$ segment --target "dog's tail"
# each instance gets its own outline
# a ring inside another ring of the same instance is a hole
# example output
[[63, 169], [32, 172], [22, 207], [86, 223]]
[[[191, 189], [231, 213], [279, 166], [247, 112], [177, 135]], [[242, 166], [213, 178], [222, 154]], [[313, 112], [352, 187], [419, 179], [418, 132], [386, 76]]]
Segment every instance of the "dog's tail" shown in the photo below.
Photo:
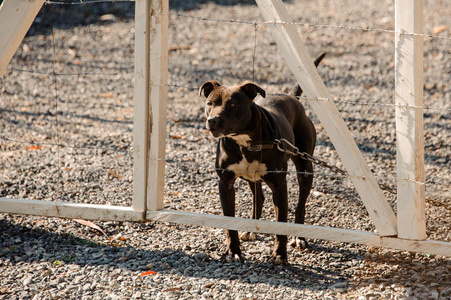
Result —
[[[289, 94], [292, 96], [297, 97], [301, 96], [303, 92], [302, 88], [298, 85], [300, 84], [296, 84], [290, 92]], [[326, 53], [327, 52], [324, 52], [316, 58], [314, 62], [315, 66], [317, 67], [324, 57], [325, 57]]]

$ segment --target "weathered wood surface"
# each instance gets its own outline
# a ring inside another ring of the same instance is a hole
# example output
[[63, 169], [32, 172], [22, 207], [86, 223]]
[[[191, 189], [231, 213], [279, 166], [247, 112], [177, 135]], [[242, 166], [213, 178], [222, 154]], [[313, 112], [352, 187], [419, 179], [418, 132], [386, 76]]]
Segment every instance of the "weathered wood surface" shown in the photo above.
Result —
[[168, 61], [168, 0], [138, 0], [136, 4], [135, 67], [135, 84], [134, 99], [135, 103], [134, 134], [134, 193], [133, 207], [140, 210], [158, 210], [163, 208], [165, 167], [164, 169], [165, 150], [167, 95]]
[[423, 37], [403, 34], [402, 32], [423, 34], [423, 0], [395, 0], [395, 31], [402, 34], [395, 34], [395, 94], [396, 114], [396, 138], [397, 190], [398, 232], [398, 237], [417, 240], [422, 240], [426, 238], [425, 204], [425, 193], [424, 146], [423, 101]]

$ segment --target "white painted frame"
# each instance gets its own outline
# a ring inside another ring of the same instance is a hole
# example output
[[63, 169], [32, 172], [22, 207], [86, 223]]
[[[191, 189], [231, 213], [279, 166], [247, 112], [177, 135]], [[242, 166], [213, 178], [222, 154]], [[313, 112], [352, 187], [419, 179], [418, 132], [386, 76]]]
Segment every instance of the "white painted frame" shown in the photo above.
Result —
[[[377, 229], [379, 234], [353, 230], [245, 219], [170, 210], [163, 210], [164, 167], [166, 124], [168, 37], [168, 0], [136, 0], [135, 78], [134, 103], [135, 107], [134, 146], [134, 195], [132, 207], [80, 204], [73, 203], [0, 198], [0, 212], [98, 220], [145, 221], [151, 220], [246, 231], [297, 236], [423, 252], [451, 257], [451, 243], [425, 240], [425, 227], [421, 224], [424, 217], [424, 170], [422, 134], [422, 102], [420, 87], [422, 83], [422, 41], [416, 36], [401, 34], [396, 38], [396, 78], [397, 134], [406, 137], [406, 143], [397, 143], [398, 153], [416, 153], [415, 157], [402, 155], [398, 162], [398, 210], [402, 210], [396, 218], [333, 102], [329, 101], [312, 101], [312, 106], [332, 140]], [[296, 25], [290, 24], [291, 18], [280, 0], [256, 0], [266, 20], [272, 22], [271, 29], [281, 51], [292, 71], [308, 98], [316, 99], [331, 98], [297, 32]], [[420, 33], [422, 24], [422, 0], [416, 0], [413, 9], [410, 0], [396, 0], [396, 32]], [[6, 36], [24, 36], [43, 1], [5, 0], [0, 10], [0, 27], [5, 3], [9, 6], [24, 5], [25, 20], [9, 19], [21, 29], [12, 33], [0, 31], [0, 40]], [[0, 55], [3, 70], [20, 44], [15, 38]], [[413, 123], [415, 130], [405, 131]], [[402, 226], [406, 221], [413, 225]]]
[[[134, 139], [134, 194], [132, 207], [88, 204], [82, 204], [66, 202], [0, 198], [0, 212], [7, 213], [25, 214], [52, 217], [98, 220], [137, 221], [145, 221], [145, 213], [148, 207], [152, 209], [161, 209], [163, 201], [164, 177], [157, 177], [160, 173], [164, 174], [164, 139], [150, 146], [151, 139], [147, 139], [151, 131], [161, 131], [154, 137], [164, 136], [166, 117], [166, 87], [156, 88], [151, 88], [153, 82], [164, 82], [167, 77], [167, 53], [155, 37], [167, 41], [167, 15], [162, 17], [161, 11], [168, 11], [167, 1], [137, 0], [135, 5], [136, 17], [135, 28], [136, 36], [135, 47], [136, 51], [135, 60], [135, 83], [134, 97], [135, 113], [134, 120], [135, 124]], [[0, 71], [1, 76], [17, 50], [43, 4], [46, 0], [4, 0], [0, 8]], [[160, 35], [150, 35], [150, 26], [159, 28]], [[151, 63], [154, 68], [163, 70], [160, 75], [150, 73]], [[152, 118], [165, 125], [159, 128], [151, 122]], [[166, 63], [164, 59], [164, 55], [160, 58], [157, 53], [166, 53]], [[154, 183], [158, 183], [159, 189], [154, 189]], [[154, 43], [160, 44], [158, 47], [153, 47]], [[149, 104], [150, 96], [154, 100]], [[150, 51], [151, 46], [157, 51]], [[161, 3], [167, 5], [162, 8]], [[151, 198], [149, 206], [147, 200]], [[152, 111], [152, 107], [157, 108]]]

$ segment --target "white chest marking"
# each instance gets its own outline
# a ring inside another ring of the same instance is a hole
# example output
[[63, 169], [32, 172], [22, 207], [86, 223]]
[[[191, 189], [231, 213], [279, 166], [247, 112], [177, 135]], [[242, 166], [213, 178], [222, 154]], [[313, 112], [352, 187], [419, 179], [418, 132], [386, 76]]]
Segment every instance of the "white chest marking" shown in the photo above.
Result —
[[255, 160], [250, 163], [247, 159], [243, 157], [243, 158], [239, 163], [233, 164], [226, 168], [234, 172], [236, 178], [240, 177], [247, 180], [254, 182], [261, 181], [263, 176], [266, 174], [267, 169], [266, 165]]
[[240, 135], [229, 135], [228, 137], [236, 141], [237, 144], [241, 146], [246, 147], [250, 146], [250, 144], [251, 138], [246, 134], [242, 134]]

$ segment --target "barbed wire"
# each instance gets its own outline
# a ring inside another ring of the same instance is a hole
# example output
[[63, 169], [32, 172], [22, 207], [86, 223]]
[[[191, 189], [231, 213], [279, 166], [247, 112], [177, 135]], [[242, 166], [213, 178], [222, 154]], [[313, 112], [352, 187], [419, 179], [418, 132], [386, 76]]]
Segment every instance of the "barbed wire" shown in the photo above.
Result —
[[258, 26], [263, 24], [266, 22], [256, 22], [246, 21], [234, 19], [216, 19], [189, 15], [178, 13], [159, 13], [162, 15], [166, 15], [174, 17], [181, 17], [188, 18], [201, 21], [207, 22], [228, 23], [244, 24], [249, 25]]
[[[106, 151], [122, 153], [133, 153], [133, 146], [131, 145], [128, 147], [131, 149], [123, 149], [83, 145], [76, 145], [60, 144], [48, 142], [37, 142], [32, 140], [28, 141], [13, 139], [4, 136], [0, 136], [0, 140], [8, 141], [14, 143], [25, 144], [35, 146], [47, 146], [68, 148], [77, 149], [86, 149], [102, 151]], [[334, 168], [328, 168], [332, 173], [326, 173], [314, 172], [316, 173], [291, 170], [259, 171], [251, 171], [243, 170], [238, 172], [243, 173], [281, 173], [305, 175], [305, 176], [314, 175], [324, 176], [336, 178], [354, 178], [367, 179], [368, 177], [361, 175], [349, 175], [346, 171], [337, 173], [334, 173]], [[392, 181], [397, 180], [404, 180], [413, 182], [418, 183], [424, 185], [425, 183], [403, 178], [398, 178], [392, 174], [387, 174], [382, 176], [373, 175], [373, 177], [386, 180], [387, 179]], [[179, 161], [173, 162], [172, 159], [163, 159], [164, 163], [182, 164], [187, 163]], [[215, 168], [214, 171], [231, 172], [227, 169]], [[204, 173], [211, 173], [212, 170], [208, 171], [204, 171]]]
[[264, 22], [255, 22], [232, 19], [217, 19], [201, 17], [178, 13], [161, 13], [165, 15], [188, 18], [203, 21], [210, 22], [227, 23], [231, 23], [244, 24], [256, 26], [267, 25], [287, 25], [304, 26], [324, 28], [342, 29], [359, 31], [363, 31], [381, 33], [392, 33], [400, 35], [415, 36], [425, 37], [438, 39], [451, 40], [451, 36], [441, 36], [429, 34], [419, 33], [414, 33], [408, 32], [404, 30], [400, 31], [390, 30], [392, 29], [386, 29], [355, 27], [340, 25], [320, 24], [316, 24], [304, 22], [300, 22], [278, 21], [277, 20]]
[[[242, 24], [246, 24], [255, 26], [268, 25], [288, 25], [303, 26], [323, 28], [328, 28], [361, 31], [381, 33], [386, 33], [402, 35], [424, 37], [438, 39], [451, 40], [451, 36], [443, 36], [421, 33], [412, 33], [404, 30], [398, 31], [390, 29], [371, 28], [369, 27], [355, 27], [342, 25], [320, 24], [316, 24], [304, 22], [275, 21], [259, 22], [255, 21], [255, 22], [233, 19], [218, 19], [201, 17], [178, 13], [161, 13], [166, 15], [180, 17], [189, 18], [209, 22], [233, 23]], [[135, 0], [89, 0], [67, 1], [58, 1], [46, 0], [44, 4], [63, 5], [85, 5], [99, 3], [110, 3], [114, 4], [120, 2], [135, 2]]]
[[[333, 178], [348, 179], [356, 178], [363, 179], [367, 179], [367, 176], [359, 175], [354, 175], [333, 173], [333, 169], [328, 168], [332, 173], [316, 172], [309, 172], [293, 170], [284, 170], [250, 171], [246, 170], [236, 171], [240, 173], [253, 173], [251, 174], [263, 173], [267, 174], [272, 173], [280, 174], [281, 173], [309, 176], [317, 176]], [[90, 146], [82, 145], [82, 146], [51, 143], [47, 142], [23, 141], [0, 136], [1, 140], [17, 143], [40, 146], [54, 146], [77, 149], [87, 149], [103, 151], [108, 151], [122, 153], [130, 153], [134, 150]], [[385, 181], [386, 180], [392, 181], [403, 180], [409, 181], [425, 185], [428, 183], [419, 182], [415, 180], [411, 180], [404, 178], [398, 178], [392, 174], [388, 174], [381, 176], [372, 174], [374, 178]], [[443, 202], [435, 196], [427, 197], [424, 200], [431, 205], [438, 207], [442, 207], [448, 210], [451, 210], [449, 205]], [[230, 172], [230, 169], [214, 168], [215, 169], [201, 168], [193, 166], [192, 167], [199, 174], [210, 174], [216, 171], [223, 172]], [[396, 195], [396, 188], [390, 186], [384, 183], [380, 183], [379, 185], [382, 190], [394, 195]], [[165, 163], [178, 165], [183, 164], [188, 164], [187, 162], [179, 161], [174, 161], [171, 159], [164, 159]], [[133, 146], [129, 147], [133, 149]]]
[[3, 68], [5, 69], [0, 69], [0, 71], [12, 71], [43, 75], [52, 76], [56, 75], [57, 76], [107, 76], [128, 75], [135, 75], [135, 73], [133, 72], [125, 72], [105, 73], [91, 72], [69, 73], [60, 73], [55, 71], [55, 74], [51, 71], [44, 72], [42, 71], [30, 70], [14, 68]]
[[[0, 140], [2, 140], [14, 143], [30, 145], [35, 146], [45, 146], [60, 147], [64, 148], [81, 149], [86, 149], [103, 151], [107, 151], [123, 153], [129, 153], [134, 151], [132, 149], [123, 149], [125, 148], [120, 149], [116, 148], [100, 147], [96, 146], [80, 145], [71, 145], [59, 143], [44, 142], [42, 141], [38, 142], [31, 140], [29, 141], [13, 139], [4, 136], [0, 136]], [[130, 146], [130, 148], [133, 148], [133, 146]]]
[[[333, 178], [345, 179], [356, 178], [362, 179], [366, 179], [369, 177], [362, 175], [353, 175], [337, 173], [334, 173], [333, 170], [327, 168], [325, 169], [330, 171], [329, 173], [321, 172], [312, 172], [292, 170], [269, 170], [263, 171], [235, 170], [231, 171], [230, 169], [218, 168], [213, 168], [211, 169], [206, 167], [192, 166], [190, 162], [182, 161], [175, 161], [172, 159], [166, 158], [168, 159], [159, 159], [169, 164], [174, 164], [178, 166], [184, 166], [189, 165], [193, 171], [193, 173], [205, 174], [209, 173], [210, 174], [214, 172], [220, 172], [224, 173], [229, 172], [234, 172], [250, 174], [293, 174], [307, 176], [319, 176]], [[381, 176], [373, 174], [373, 177], [383, 180], [395, 181], [398, 178], [393, 174], [388, 174]]]
[[[335, 98], [334, 99], [317, 97], [315, 98], [309, 98], [305, 96], [294, 96], [289, 94], [279, 93], [267, 93], [267, 95], [276, 96], [287, 96], [294, 97], [301, 100], [310, 101], [320, 101], [341, 103], [357, 105], [372, 106], [399, 107], [397, 108], [415, 108], [429, 110], [439, 110], [451, 112], [451, 108], [447, 108], [430, 106], [423, 105], [423, 106], [414, 105], [398, 104], [388, 103], [366, 102], [362, 102], [347, 100], [342, 100]], [[129, 75], [138, 75], [134, 73], [97, 73], [93, 72], [73, 73], [44, 72], [12, 68], [2, 69], [3, 70], [25, 72], [36, 74], [39, 74], [51, 76], [85, 76], [89, 75], [96, 76], [106, 76]], [[182, 88], [190, 90], [198, 90], [198, 87], [192, 87], [184, 85], [176, 84], [151, 84], [151, 86], [162, 86], [172, 88]]]
[[[229, 172], [245, 173], [254, 175], [261, 174], [291, 174], [307, 176], [316, 176], [333, 178], [346, 179], [358, 178], [359, 179], [367, 179], [370, 178], [366, 176], [352, 175], [346, 174], [346, 175], [335, 173], [331, 170], [331, 173], [317, 172], [309, 172], [293, 170], [270, 170], [262, 171], [234, 170], [232, 171], [228, 169], [218, 168], [211, 169], [207, 168], [202, 168], [198, 166], [191, 166], [193, 173], [202, 174], [210, 174], [214, 172], [220, 172], [224, 173]], [[451, 206], [444, 201], [450, 201], [450, 198], [445, 196], [440, 197], [435, 195], [425, 197], [424, 201], [434, 207], [441, 207], [447, 210], [451, 210]], [[398, 178], [394, 175], [390, 174], [388, 175], [380, 176], [373, 174], [374, 178], [385, 181], [388, 180], [392, 182], [396, 182], [402, 180], [409, 181], [423, 185], [429, 185], [425, 182], [419, 182], [415, 180], [411, 180], [404, 178]], [[392, 185], [384, 183], [378, 183], [381, 190], [395, 196], [397, 195], [397, 188]], [[177, 161], [165, 160], [166, 163], [171, 164], [175, 164], [179, 167], [189, 163], [181, 161]], [[443, 200], [439, 198], [445, 198]]]
[[[391, 30], [353, 27], [347, 26], [323, 24], [315, 24], [295, 22], [284, 22], [280, 21], [262, 22], [252, 22], [233, 19], [218, 19], [208, 18], [177, 13], [160, 13], [165, 15], [195, 19], [202, 21], [235, 23], [253, 25], [255, 28], [255, 40], [258, 26], [260, 25], [277, 24], [288, 24], [300, 26], [330, 27], [340, 29], [348, 29], [365, 31], [384, 32], [418, 36], [425, 36], [435, 38], [443, 38], [451, 40], [451, 37], [433, 36], [434, 35], [409, 33], [404, 31], [398, 32]], [[451, 108], [443, 108], [426, 106], [406, 105], [402, 104], [382, 103], [362, 102], [323, 98], [308, 98], [304, 96], [297, 98], [308, 101], [327, 101], [350, 104], [357, 105], [394, 107], [403, 108], [415, 108], [431, 110], [436, 110], [451, 111]], [[132, 72], [122, 73], [100, 73], [92, 72], [70, 73], [58, 73], [53, 70], [53, 72], [44, 72], [31, 70], [27, 70], [11, 68], [1, 69], [4, 70], [24, 72], [39, 74], [43, 74], [55, 76], [85, 76], [89, 75], [102, 76], [132, 75]], [[64, 4], [75, 5], [106, 2], [112, 3], [121, 2], [135, 2], [132, 0], [89, 0], [67, 1], [52, 1], [46, 0], [45, 4]], [[198, 88], [185, 87], [177, 84], [173, 85], [163, 85], [170, 87], [185, 88], [195, 90]], [[267, 94], [270, 95], [288, 96], [286, 94]], [[256, 39], [254, 47], [256, 49]], [[254, 58], [256, 56], [254, 48]]]
[[[439, 110], [451, 112], [451, 108], [436, 107], [423, 105], [423, 106], [414, 105], [398, 104], [388, 103], [366, 102], [360, 102], [356, 101], [325, 98], [318, 97], [314, 98], [309, 98], [305, 96], [294, 96], [289, 94], [279, 93], [267, 93], [267, 95], [274, 96], [287, 96], [294, 97], [301, 100], [310, 101], [320, 101], [341, 103], [357, 105], [372, 106], [399, 107], [397, 108], [415, 108], [429, 110]], [[51, 76], [85, 76], [89, 75], [98, 76], [106, 76], [129, 75], [138, 75], [134, 73], [97, 73], [93, 72], [73, 73], [44, 72], [12, 68], [8, 68], [4, 70], [23, 72], [46, 75]], [[162, 86], [172, 88], [182, 88], [190, 90], [198, 90], [198, 87], [192, 87], [184, 85], [176, 84], [151, 84], [151, 86]]]
[[[341, 100], [337, 98], [329, 99], [331, 98], [323, 98], [319, 97], [313, 98], [309, 98], [305, 96], [294, 96], [289, 94], [281, 93], [266, 93], [266, 95], [275, 96], [284, 96], [293, 97], [301, 100], [310, 101], [324, 101], [341, 103], [357, 105], [372, 106], [399, 107], [397, 108], [416, 108], [428, 110], [437, 110], [450, 111], [451, 113], [451, 108], [447, 108], [428, 106], [407, 105], [403, 104], [384, 103], [366, 102], [362, 102], [346, 100]], [[198, 87], [193, 87], [177, 84], [156, 84], [154, 83], [150, 86], [161, 87], [178, 88], [182, 88], [190, 90], [198, 90]]]
[[305, 96], [300, 96], [302, 97], [294, 97], [302, 100], [311, 101], [317, 101], [336, 102], [350, 104], [358, 105], [373, 106], [384, 106], [388, 107], [405, 108], [415, 108], [429, 110], [436, 110], [451, 111], [451, 108], [445, 108], [426, 106], [411, 105], [403, 104], [382, 103], [360, 102], [355, 101], [343, 100], [324, 98], [309, 98]]

